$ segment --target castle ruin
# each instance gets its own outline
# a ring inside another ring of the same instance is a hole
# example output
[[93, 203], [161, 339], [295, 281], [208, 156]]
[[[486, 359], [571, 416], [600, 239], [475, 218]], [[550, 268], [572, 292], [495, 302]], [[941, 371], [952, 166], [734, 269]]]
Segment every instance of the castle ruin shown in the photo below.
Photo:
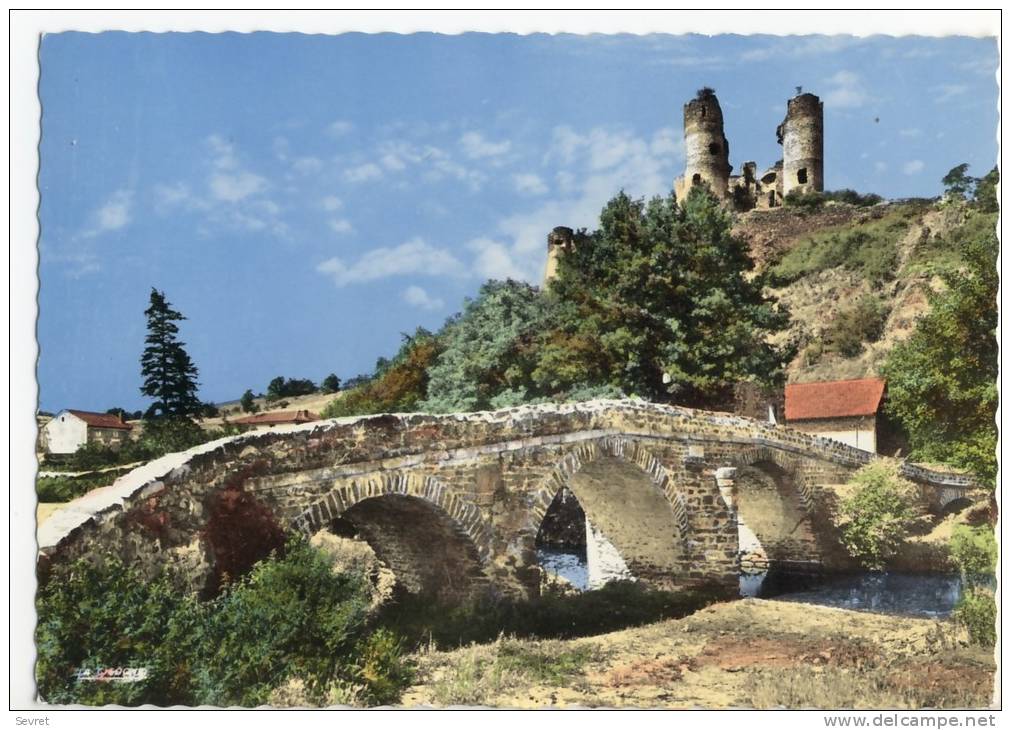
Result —
[[[777, 142], [783, 146], [783, 158], [758, 175], [755, 161], [744, 161], [739, 175], [733, 175], [730, 161], [730, 145], [725, 135], [723, 113], [714, 91], [704, 86], [683, 108], [684, 125], [685, 173], [674, 181], [674, 192], [678, 200], [684, 200], [691, 188], [697, 185], [705, 185], [728, 207], [737, 211], [766, 210], [782, 206], [784, 197], [795, 191], [800, 194], [824, 191], [823, 174], [823, 104], [817, 96], [797, 89], [797, 95], [788, 100], [786, 116], [776, 130]], [[556, 275], [559, 258], [574, 246], [572, 229], [559, 225], [547, 237], [548, 256], [544, 279], [545, 286]]]
[[707, 87], [699, 90], [696, 97], [684, 105], [684, 136], [686, 163], [685, 174], [674, 181], [675, 195], [682, 201], [692, 186], [704, 184], [728, 205], [739, 211], [774, 208], [782, 205], [783, 197], [795, 190], [802, 193], [823, 191], [823, 105], [818, 97], [809, 93], [799, 93], [787, 102], [786, 118], [776, 129], [777, 140], [783, 147], [783, 158], [758, 176], [756, 163], [752, 161], [743, 162], [740, 175], [731, 175], [732, 167], [729, 162], [729, 144], [724, 133], [722, 109], [713, 90]]

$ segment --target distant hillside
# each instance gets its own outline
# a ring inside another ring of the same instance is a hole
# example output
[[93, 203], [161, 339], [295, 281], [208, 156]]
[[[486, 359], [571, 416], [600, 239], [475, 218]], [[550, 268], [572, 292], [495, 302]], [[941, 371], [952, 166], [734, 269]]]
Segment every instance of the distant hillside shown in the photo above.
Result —
[[733, 231], [748, 241], [759, 271], [767, 271], [774, 281], [770, 292], [790, 310], [794, 321], [789, 331], [776, 339], [798, 343], [799, 353], [787, 368], [790, 383], [875, 376], [891, 348], [911, 334], [917, 318], [929, 308], [928, 293], [943, 286], [937, 273], [960, 265], [956, 242], [980, 228], [996, 226], [996, 215], [981, 213], [962, 206], [930, 201], [901, 201], [864, 208], [830, 203], [813, 212], [789, 207], [740, 215]]

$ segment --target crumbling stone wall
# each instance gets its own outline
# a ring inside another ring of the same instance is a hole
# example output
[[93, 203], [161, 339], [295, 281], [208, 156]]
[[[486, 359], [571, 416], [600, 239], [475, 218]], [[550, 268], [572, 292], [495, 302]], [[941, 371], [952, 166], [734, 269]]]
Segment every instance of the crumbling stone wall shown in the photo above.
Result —
[[[536, 593], [541, 580], [534, 546], [543, 518], [559, 490], [566, 486], [579, 498], [591, 521], [599, 526], [640, 580], [676, 588], [708, 583], [736, 593], [738, 566], [737, 528], [732, 479], [718, 486], [716, 472], [766, 461], [779, 465], [791, 476], [818, 540], [832, 539], [819, 517], [825, 502], [821, 485], [840, 483], [874, 456], [841, 444], [747, 418], [628, 400], [603, 400], [577, 404], [528, 406], [483, 413], [440, 415], [387, 415], [331, 420], [230, 437], [155, 461], [57, 511], [39, 528], [40, 569], [57, 570], [75, 558], [109, 550], [151, 572], [170, 564], [184, 574], [188, 590], [212, 590], [215, 577], [240, 557], [250, 564], [277, 542], [278, 530], [311, 536], [343, 521], [353, 523], [406, 584], [423, 593], [447, 588], [455, 596], [476, 586], [517, 595]], [[909, 467], [911, 478], [936, 491], [958, 494], [974, 488], [968, 478]], [[211, 539], [211, 517], [224, 501], [230, 515], [254, 515], [256, 519], [232, 519], [227, 541]]]

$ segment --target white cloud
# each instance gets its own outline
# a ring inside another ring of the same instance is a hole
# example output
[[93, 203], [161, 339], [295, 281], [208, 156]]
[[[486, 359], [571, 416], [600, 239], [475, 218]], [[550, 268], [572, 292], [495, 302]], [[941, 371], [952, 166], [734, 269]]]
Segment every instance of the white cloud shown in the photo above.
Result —
[[466, 276], [466, 267], [448, 250], [431, 246], [418, 237], [392, 248], [382, 247], [368, 251], [355, 262], [348, 264], [339, 258], [334, 257], [320, 263], [315, 269], [319, 272], [331, 276], [336, 286], [341, 287], [397, 276], [412, 275], [441, 276]]
[[547, 187], [539, 175], [532, 173], [523, 173], [521, 174], [513, 174], [512, 179], [516, 191], [522, 194], [533, 195], [541, 195], [549, 191]]
[[461, 137], [460, 142], [464, 151], [465, 155], [471, 159], [477, 159], [501, 156], [509, 151], [511, 144], [509, 140], [504, 140], [500, 142], [493, 142], [485, 138], [481, 133], [472, 131], [466, 133]]
[[191, 194], [188, 186], [183, 183], [179, 182], [171, 185], [158, 184], [154, 188], [154, 192], [157, 205], [161, 207], [166, 206], [171, 206], [186, 202], [190, 198]]
[[334, 137], [340, 137], [349, 133], [353, 130], [354, 126], [352, 123], [346, 120], [336, 120], [327, 127], [327, 132]]
[[250, 172], [241, 170], [233, 173], [217, 173], [212, 175], [209, 181], [210, 188], [213, 196], [219, 200], [227, 202], [237, 202], [262, 191], [266, 188], [266, 179]]
[[293, 163], [292, 167], [296, 173], [305, 175], [317, 172], [322, 169], [323, 165], [322, 161], [316, 157], [309, 156], [299, 158]]
[[918, 137], [922, 135], [922, 130], [915, 128], [907, 128], [899, 131], [899, 135], [903, 137], [911, 138]]
[[345, 180], [351, 183], [356, 183], [374, 180], [381, 178], [383, 174], [381, 168], [377, 165], [373, 163], [367, 163], [345, 170], [344, 175]]
[[908, 162], [904, 164], [902, 169], [904, 174], [909, 175], [914, 175], [924, 171], [925, 165], [923, 161], [917, 159]]
[[878, 173], [884, 173], [888, 168], [885, 162], [879, 161], [874, 162], [874, 170]]
[[346, 219], [332, 219], [328, 221], [329, 228], [336, 233], [343, 235], [352, 233], [354, 229], [351, 223]]
[[321, 204], [324, 210], [329, 211], [335, 211], [343, 207], [343, 202], [336, 196], [330, 195], [322, 198]]
[[855, 108], [860, 107], [870, 101], [870, 97], [861, 80], [855, 73], [845, 70], [841, 70], [825, 81], [830, 86], [824, 98], [824, 104], [829, 107], [840, 108]]
[[851, 36], [813, 36], [806, 38], [789, 37], [773, 40], [764, 46], [744, 51], [740, 56], [741, 61], [748, 62], [795, 59], [818, 55], [835, 53], [867, 40]]
[[234, 169], [238, 164], [234, 151], [234, 146], [219, 135], [214, 134], [207, 137], [207, 143], [214, 155], [213, 163], [218, 169], [227, 170]]
[[529, 256], [525, 257], [516, 254], [508, 245], [482, 236], [467, 243], [467, 248], [475, 253], [472, 265], [475, 274], [483, 279], [513, 279], [527, 281], [537, 281], [541, 278], [538, 269], [543, 269], [544, 261], [534, 262]]
[[91, 227], [83, 232], [83, 236], [88, 238], [124, 228], [130, 223], [133, 192], [126, 190], [118, 190], [111, 195], [109, 199], [94, 212], [92, 216], [93, 223]]
[[969, 89], [968, 85], [964, 84], [943, 84], [931, 88], [935, 95], [935, 103], [944, 103], [956, 98], [966, 93]]
[[555, 226], [596, 228], [602, 206], [621, 188], [634, 197], [668, 194], [674, 173], [683, 167], [683, 147], [677, 133], [669, 128], [660, 129], [647, 137], [640, 137], [626, 130], [615, 130], [600, 127], [578, 132], [567, 125], [554, 129], [551, 147], [544, 160], [557, 170], [552, 196], [532, 209], [506, 216], [499, 220], [492, 235], [472, 242], [467, 246], [476, 254], [471, 266], [477, 274], [486, 278], [515, 278], [539, 284], [543, 273], [546, 251], [546, 235]]
[[404, 301], [417, 308], [430, 311], [443, 309], [445, 305], [444, 301], [440, 298], [431, 297], [425, 289], [415, 285], [411, 285], [401, 294]]

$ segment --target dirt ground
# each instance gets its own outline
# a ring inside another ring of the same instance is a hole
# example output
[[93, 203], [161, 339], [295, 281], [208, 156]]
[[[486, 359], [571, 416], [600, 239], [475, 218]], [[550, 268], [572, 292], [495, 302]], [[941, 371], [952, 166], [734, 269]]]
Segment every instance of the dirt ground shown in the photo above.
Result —
[[429, 651], [418, 653], [419, 681], [404, 697], [405, 706], [466, 704], [521, 708], [563, 707], [662, 707], [666, 708], [791, 707], [850, 708], [982, 707], [992, 705], [995, 667], [993, 651], [971, 646], [950, 622], [890, 616], [770, 600], [746, 599], [712, 606], [688, 617], [598, 636], [565, 641], [526, 641], [506, 639], [447, 652]]

